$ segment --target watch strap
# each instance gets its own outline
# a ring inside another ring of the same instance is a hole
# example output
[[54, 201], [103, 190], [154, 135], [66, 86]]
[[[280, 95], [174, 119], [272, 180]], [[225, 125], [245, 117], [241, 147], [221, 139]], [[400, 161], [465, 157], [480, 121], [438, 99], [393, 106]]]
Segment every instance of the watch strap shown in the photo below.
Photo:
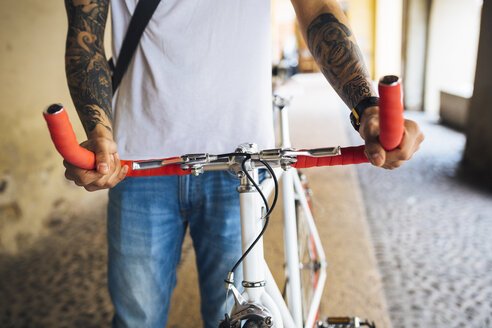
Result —
[[356, 131], [359, 131], [360, 125], [360, 119], [365, 110], [370, 107], [377, 106], [378, 106], [378, 102], [379, 98], [377, 97], [367, 97], [363, 99], [351, 110], [350, 119], [351, 123]]

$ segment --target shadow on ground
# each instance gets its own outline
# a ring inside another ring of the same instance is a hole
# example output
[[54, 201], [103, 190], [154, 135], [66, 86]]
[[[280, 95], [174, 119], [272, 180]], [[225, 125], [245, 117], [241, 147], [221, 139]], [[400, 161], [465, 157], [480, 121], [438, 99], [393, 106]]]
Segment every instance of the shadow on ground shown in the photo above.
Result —
[[0, 255], [0, 327], [109, 327], [112, 315], [112, 308], [106, 286], [106, 264], [107, 260], [105, 208], [103, 204], [99, 204], [81, 216], [65, 217], [53, 217], [49, 225], [49, 237], [39, 239], [32, 247], [18, 255]]

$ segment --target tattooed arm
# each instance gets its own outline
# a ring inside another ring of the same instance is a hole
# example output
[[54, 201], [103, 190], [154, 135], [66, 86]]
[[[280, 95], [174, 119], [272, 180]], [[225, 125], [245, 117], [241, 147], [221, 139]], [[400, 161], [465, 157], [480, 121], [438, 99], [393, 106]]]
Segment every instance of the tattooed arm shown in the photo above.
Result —
[[112, 90], [109, 66], [105, 58], [103, 41], [105, 25], [108, 12], [109, 0], [65, 0], [69, 26], [67, 37], [65, 62], [67, 79], [71, 95], [88, 137], [102, 128], [112, 132], [111, 121], [111, 104]]
[[[377, 96], [372, 83], [370, 75], [363, 61], [363, 57], [348, 23], [347, 19], [336, 0], [292, 0], [303, 35], [312, 54], [322, 72], [332, 86], [349, 108], [353, 108], [364, 98]], [[405, 134], [399, 150], [386, 153], [378, 142], [379, 126], [378, 118], [379, 108], [375, 106], [366, 109], [360, 120], [360, 127], [359, 132], [366, 142], [366, 154], [373, 165], [391, 169], [401, 166], [403, 162], [411, 158], [414, 152], [418, 150], [419, 146], [423, 139], [423, 135], [414, 121], [405, 120]]]
[[65, 175], [70, 180], [90, 191], [112, 187], [125, 177], [128, 167], [121, 167], [112, 134], [111, 107], [112, 88], [109, 67], [106, 60], [103, 43], [104, 33], [108, 12], [109, 0], [65, 0], [68, 22], [65, 62], [67, 79], [72, 98], [88, 138], [82, 145], [96, 153], [96, 170], [91, 171], [79, 169], [64, 161], [66, 171]]

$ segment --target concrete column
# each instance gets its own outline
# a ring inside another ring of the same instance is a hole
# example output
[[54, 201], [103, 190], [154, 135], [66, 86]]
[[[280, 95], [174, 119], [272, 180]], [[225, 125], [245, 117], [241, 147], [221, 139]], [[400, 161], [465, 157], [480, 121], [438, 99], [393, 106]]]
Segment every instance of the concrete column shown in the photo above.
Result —
[[402, 34], [403, 6], [403, 0], [377, 0], [376, 5], [376, 26], [375, 65], [376, 79], [388, 74], [401, 75]]
[[404, 13], [405, 17], [405, 35], [403, 49], [403, 61], [404, 68], [403, 72], [404, 83], [403, 81], [405, 109], [409, 110], [422, 111], [424, 107], [423, 101], [424, 97], [425, 73], [426, 65], [429, 19], [431, 0], [407, 0], [405, 3], [405, 9]]
[[481, 176], [481, 180], [484, 181], [492, 188], [492, 89], [492, 64], [490, 60], [492, 56], [492, 5], [491, 1], [484, 1], [483, 3], [479, 45], [473, 96], [471, 100], [467, 132], [467, 139], [464, 157], [464, 165], [467, 171], [475, 173]]

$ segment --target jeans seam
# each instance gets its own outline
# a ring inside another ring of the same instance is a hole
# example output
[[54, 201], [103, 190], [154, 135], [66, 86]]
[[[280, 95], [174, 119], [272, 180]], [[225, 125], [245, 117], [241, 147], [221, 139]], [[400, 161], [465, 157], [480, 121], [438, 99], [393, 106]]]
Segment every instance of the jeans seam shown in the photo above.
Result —
[[[189, 177], [187, 176], [179, 176], [178, 190], [179, 204], [180, 212], [184, 215], [186, 215], [189, 210], [188, 211], [188, 206], [186, 206], [188, 201], [188, 189], [183, 186], [185, 179], [189, 179]], [[190, 184], [186, 183], [186, 187]]]
[[179, 264], [182, 250], [184, 239], [184, 238], [186, 234], [188, 224], [187, 221], [183, 221], [184, 226], [182, 235], [180, 241], [175, 249], [174, 260], [174, 266], [176, 272]]
[[[190, 208], [180, 205], [180, 211], [183, 217], [191, 216], [203, 208], [204, 198], [201, 194], [202, 184], [202, 175], [197, 177], [193, 177], [197, 179], [194, 184], [193, 192], [187, 194], [187, 198], [191, 198], [191, 202], [192, 206]], [[187, 218], [183, 220], [189, 221]], [[180, 197], [180, 203], [182, 198]], [[181, 190], [180, 193], [181, 196]]]
[[[199, 176], [196, 185], [196, 190], [193, 201], [194, 200], [193, 205], [194, 203], [193, 209], [193, 213], [197, 210], [203, 208], [203, 204], [204, 198], [205, 197], [201, 196], [201, 191], [202, 177], [204, 176]], [[198, 195], [200, 195], [200, 197], [195, 197]]]

